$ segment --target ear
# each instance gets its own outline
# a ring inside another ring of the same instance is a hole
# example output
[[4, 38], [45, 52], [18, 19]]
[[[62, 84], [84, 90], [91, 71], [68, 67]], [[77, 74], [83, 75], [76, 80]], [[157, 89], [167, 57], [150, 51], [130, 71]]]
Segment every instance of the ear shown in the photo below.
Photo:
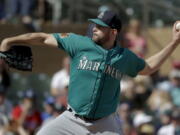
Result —
[[117, 33], [118, 33], [116, 29], [112, 29], [112, 33], [113, 35], [117, 35]]

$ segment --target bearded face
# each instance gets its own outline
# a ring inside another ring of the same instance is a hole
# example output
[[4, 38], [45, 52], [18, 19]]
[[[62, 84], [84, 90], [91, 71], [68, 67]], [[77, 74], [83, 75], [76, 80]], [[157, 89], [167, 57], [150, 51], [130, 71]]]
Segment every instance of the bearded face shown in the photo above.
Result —
[[93, 29], [93, 35], [92, 40], [96, 43], [100, 45], [101, 45], [110, 40], [110, 33], [111, 29], [107, 27], [103, 27], [99, 25], [96, 25]]

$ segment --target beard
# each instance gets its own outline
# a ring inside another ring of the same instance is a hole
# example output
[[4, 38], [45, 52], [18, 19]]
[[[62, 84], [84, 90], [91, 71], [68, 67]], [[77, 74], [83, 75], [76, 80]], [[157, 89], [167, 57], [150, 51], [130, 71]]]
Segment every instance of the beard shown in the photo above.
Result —
[[106, 42], [109, 41], [110, 37], [108, 34], [104, 36], [100, 36], [95, 33], [93, 33], [92, 40], [97, 44], [102, 45]]
[[97, 34], [93, 34], [92, 39], [95, 43], [99, 43], [99, 42], [101, 39]]

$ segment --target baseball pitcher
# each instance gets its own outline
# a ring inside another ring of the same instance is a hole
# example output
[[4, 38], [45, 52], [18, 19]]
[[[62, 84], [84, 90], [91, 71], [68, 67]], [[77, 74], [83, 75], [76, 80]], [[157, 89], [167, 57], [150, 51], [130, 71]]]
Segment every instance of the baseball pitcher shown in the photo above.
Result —
[[33, 45], [52, 46], [64, 50], [69, 54], [71, 58], [69, 91], [68, 98], [68, 106], [67, 110], [53, 121], [43, 127], [38, 131], [37, 135], [122, 135], [119, 117], [115, 112], [119, 101], [120, 88], [119, 83], [123, 75], [134, 77], [138, 74], [145, 75], [149, 75], [157, 70], [178, 46], [180, 42], [180, 31], [175, 29], [175, 25], [173, 26], [172, 39], [165, 48], [153, 56], [146, 60], [140, 58], [126, 48], [122, 48], [116, 41], [118, 35], [122, 27], [120, 18], [113, 11], [104, 11], [95, 19], [90, 19], [88, 20], [96, 25], [93, 28], [92, 38], [71, 33], [56, 33], [52, 34], [42, 33], [33, 33], [21, 35], [14, 37], [7, 38], [2, 41], [0, 51], [8, 51], [14, 44]]

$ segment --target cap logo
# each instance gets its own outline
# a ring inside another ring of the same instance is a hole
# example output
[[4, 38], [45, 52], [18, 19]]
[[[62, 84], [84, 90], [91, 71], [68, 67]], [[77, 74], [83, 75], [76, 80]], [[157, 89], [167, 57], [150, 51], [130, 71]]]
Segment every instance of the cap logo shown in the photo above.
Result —
[[102, 19], [104, 15], [104, 12], [101, 12], [98, 16], [98, 18]]

